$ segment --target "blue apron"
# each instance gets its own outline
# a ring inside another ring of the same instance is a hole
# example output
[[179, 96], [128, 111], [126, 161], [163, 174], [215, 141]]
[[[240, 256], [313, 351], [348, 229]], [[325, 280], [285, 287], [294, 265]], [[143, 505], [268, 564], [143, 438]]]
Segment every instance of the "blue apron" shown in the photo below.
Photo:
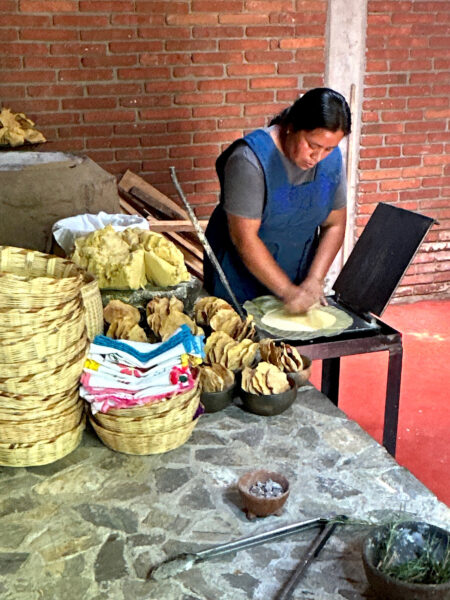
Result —
[[[332, 209], [335, 195], [339, 182], [342, 166], [342, 158], [339, 148], [335, 148], [328, 156], [317, 164], [314, 180], [300, 185], [292, 185], [289, 180], [278, 150], [271, 137], [266, 131], [259, 129], [242, 138], [256, 155], [264, 172], [266, 191], [265, 203], [258, 235], [265, 244], [276, 261], [294, 283], [299, 284], [306, 276], [312, 261], [317, 244], [318, 227], [325, 221]], [[243, 263], [229, 236], [226, 213], [221, 200], [211, 216], [205, 234], [222, 268], [239, 303], [270, 293], [248, 270]], [[229, 296], [213, 266], [205, 253], [204, 262], [204, 285], [209, 294], [231, 301]], [[222, 190], [223, 188], [224, 167], [228, 157], [240, 139], [227, 149], [217, 160], [216, 167]]]

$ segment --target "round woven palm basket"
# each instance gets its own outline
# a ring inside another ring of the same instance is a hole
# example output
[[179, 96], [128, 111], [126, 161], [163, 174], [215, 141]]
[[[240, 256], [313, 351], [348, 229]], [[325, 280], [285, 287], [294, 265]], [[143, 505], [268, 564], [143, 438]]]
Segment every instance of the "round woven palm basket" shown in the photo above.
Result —
[[40, 331], [24, 338], [6, 339], [0, 335], [0, 363], [14, 363], [47, 359], [57, 353], [61, 353], [77, 342], [82, 338], [86, 329], [86, 324], [84, 318], [84, 314], [81, 310], [72, 317], [65, 317], [50, 328]]
[[5, 466], [17, 467], [34, 466], [48, 464], [60, 459], [72, 452], [79, 445], [85, 425], [84, 414], [79, 423], [72, 429], [60, 435], [36, 442], [16, 443], [0, 443], [0, 465]]
[[105, 429], [114, 432], [128, 434], [134, 434], [147, 436], [170, 431], [189, 424], [192, 420], [199, 406], [200, 398], [200, 392], [198, 392], [178, 407], [159, 414], [130, 418], [131, 417], [116, 416], [99, 412], [92, 417], [93, 421]]
[[83, 271], [72, 261], [36, 251], [8, 246], [0, 246], [0, 308], [21, 308], [28, 309], [55, 306], [71, 300], [79, 295], [83, 280]]
[[197, 394], [199, 390], [199, 381], [197, 379], [193, 388], [189, 390], [175, 394], [171, 397], [142, 405], [138, 405], [128, 408], [114, 409], [110, 409], [107, 414], [116, 417], [126, 417], [130, 418], [145, 417], [154, 417], [160, 414], [165, 413], [183, 405], [187, 401]]
[[85, 275], [83, 284], [81, 288], [81, 295], [85, 311], [85, 316], [88, 338], [92, 341], [96, 335], [100, 335], [103, 334], [104, 330], [103, 307], [101, 293], [99, 288], [97, 279], [87, 272]]
[[63, 351], [41, 360], [27, 361], [20, 363], [0, 363], [0, 378], [9, 377], [25, 377], [29, 375], [37, 375], [46, 372], [52, 371], [61, 366], [70, 362], [83, 350], [87, 348], [88, 342], [87, 337], [84, 333], [81, 338]]
[[20, 417], [16, 420], [3, 420], [3, 415], [0, 411], [0, 443], [21, 443], [25, 440], [29, 443], [40, 441], [44, 441], [61, 435], [70, 431], [79, 424], [83, 415], [84, 407], [84, 402], [80, 400], [68, 408], [63, 409], [63, 405], [54, 407], [52, 411], [47, 414], [41, 414], [33, 419], [23, 419]]
[[[49, 327], [55, 320], [74, 314], [80, 309], [81, 303], [80, 298], [76, 297], [73, 299], [55, 306], [44, 306], [40, 308], [25, 309], [21, 308], [0, 308], [0, 337], [2, 337], [1, 331], [7, 331], [12, 329], [17, 337], [23, 337], [29, 333], [45, 327]], [[24, 335], [19, 334], [23, 331]]]
[[145, 435], [141, 434], [112, 432], [102, 427], [92, 419], [89, 420], [97, 434], [104, 444], [113, 450], [128, 454], [139, 455], [143, 455], [164, 453], [177, 448], [184, 444], [189, 438], [199, 419], [199, 417], [182, 426], [172, 430], [151, 435]]
[[72, 388], [80, 379], [86, 355], [87, 348], [83, 348], [71, 361], [59, 366], [54, 369], [33, 375], [29, 375], [20, 377], [6, 377], [0, 378], [0, 395], [4, 392], [16, 394], [33, 394], [38, 390], [43, 395], [57, 394]]
[[71, 399], [75, 398], [72, 403], [78, 398], [79, 394], [79, 381], [70, 389], [64, 391], [57, 394], [46, 395], [34, 394], [17, 394], [6, 392], [0, 392], [0, 408], [2, 413], [8, 412], [21, 414], [23, 418], [27, 418], [27, 414], [31, 414], [35, 411], [45, 411], [48, 407], [62, 402], [69, 403]]

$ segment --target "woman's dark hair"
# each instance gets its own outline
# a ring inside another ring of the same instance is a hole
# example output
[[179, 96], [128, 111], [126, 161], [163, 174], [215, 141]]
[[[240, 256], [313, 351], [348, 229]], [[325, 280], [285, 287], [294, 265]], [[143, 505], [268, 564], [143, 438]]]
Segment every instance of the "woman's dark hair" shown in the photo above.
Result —
[[300, 97], [290, 106], [276, 116], [270, 121], [269, 125], [279, 124], [284, 130], [289, 127], [294, 131], [311, 131], [318, 128], [326, 129], [333, 132], [341, 131], [347, 136], [351, 131], [351, 115], [349, 107], [345, 99], [340, 93], [328, 88], [315, 88], [310, 90]]

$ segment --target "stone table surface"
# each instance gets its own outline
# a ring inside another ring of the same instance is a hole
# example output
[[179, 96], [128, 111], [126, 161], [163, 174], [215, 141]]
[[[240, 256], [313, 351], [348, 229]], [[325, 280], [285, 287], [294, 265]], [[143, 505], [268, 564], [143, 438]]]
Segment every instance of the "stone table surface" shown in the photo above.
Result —
[[[22, 468], [0, 467], [0, 599], [5, 600], [274, 600], [316, 534], [312, 530], [200, 563], [190, 570], [159, 582], [146, 579], [150, 567], [180, 552], [198, 550], [307, 519], [344, 514], [357, 522], [338, 528], [297, 586], [293, 598], [327, 600], [371, 598], [361, 560], [361, 544], [371, 525], [404, 513], [450, 529], [450, 510], [357, 425], [311, 385], [300, 389], [295, 404], [282, 415], [266, 418], [247, 413], [234, 405], [218, 413], [203, 415], [187, 444], [163, 455], [135, 456], [118, 453], [106, 448], [90, 429], [85, 431], [81, 445], [67, 457], [46, 466]], [[283, 473], [289, 479], [291, 491], [282, 515], [248, 520], [242, 510], [235, 482], [242, 474], [259, 467]]]

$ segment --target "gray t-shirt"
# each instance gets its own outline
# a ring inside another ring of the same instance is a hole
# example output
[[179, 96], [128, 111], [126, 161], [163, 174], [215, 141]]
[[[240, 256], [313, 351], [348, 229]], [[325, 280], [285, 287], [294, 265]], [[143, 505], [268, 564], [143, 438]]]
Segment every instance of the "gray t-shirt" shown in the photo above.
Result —
[[[224, 185], [223, 194], [225, 211], [237, 216], [253, 219], [260, 219], [263, 213], [265, 197], [265, 181], [262, 167], [255, 154], [246, 143], [239, 143], [228, 158], [224, 170]], [[316, 167], [304, 170], [298, 167], [281, 152], [279, 153], [291, 184], [296, 185], [309, 182], [314, 180]], [[346, 199], [347, 189], [344, 164], [343, 163], [340, 181], [336, 191], [333, 206], [333, 210], [339, 209], [346, 206]], [[267, 127], [263, 130], [270, 134], [272, 127]]]

